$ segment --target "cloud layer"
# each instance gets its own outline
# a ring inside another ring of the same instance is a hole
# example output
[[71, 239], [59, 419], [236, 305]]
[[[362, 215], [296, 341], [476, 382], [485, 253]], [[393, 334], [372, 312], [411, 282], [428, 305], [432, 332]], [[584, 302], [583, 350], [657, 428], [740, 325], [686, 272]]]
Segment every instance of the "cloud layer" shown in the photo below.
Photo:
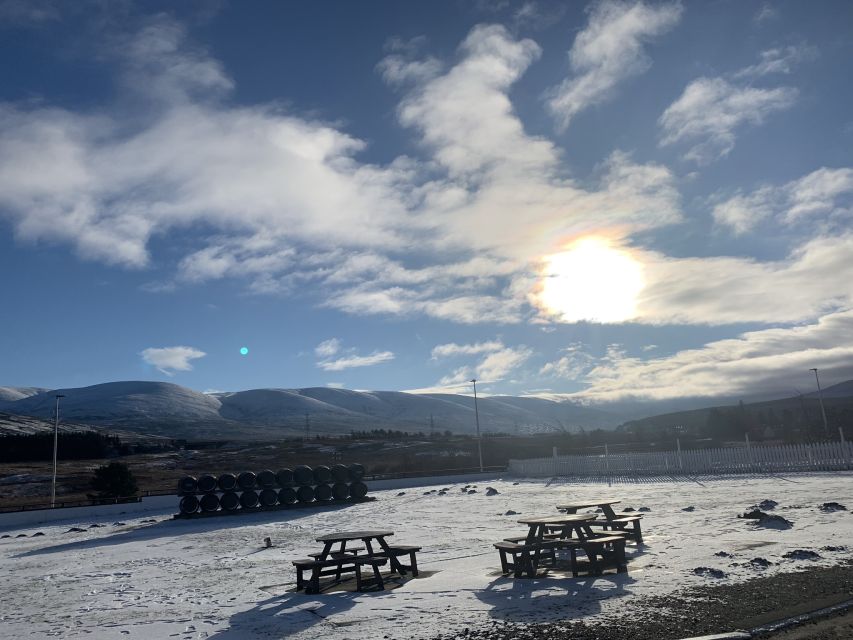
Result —
[[626, 399], [664, 399], [688, 396], [721, 396], [737, 394], [766, 394], [781, 397], [793, 394], [806, 383], [811, 389], [810, 368], [818, 367], [825, 379], [847, 380], [853, 377], [853, 310], [824, 316], [817, 323], [787, 328], [777, 328], [744, 333], [736, 338], [712, 342], [701, 348], [684, 350], [666, 358], [644, 360], [613, 353], [585, 375], [590, 387], [579, 395], [586, 399], [601, 402]]

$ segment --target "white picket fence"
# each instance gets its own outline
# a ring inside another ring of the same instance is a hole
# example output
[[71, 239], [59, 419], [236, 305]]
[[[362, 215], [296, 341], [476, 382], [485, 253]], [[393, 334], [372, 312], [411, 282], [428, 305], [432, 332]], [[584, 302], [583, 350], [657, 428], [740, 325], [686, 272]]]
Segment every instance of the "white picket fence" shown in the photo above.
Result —
[[648, 452], [590, 455], [570, 455], [509, 461], [508, 470], [514, 475], [528, 477], [598, 476], [631, 476], [706, 475], [752, 473], [781, 473], [844, 470], [853, 469], [853, 442], [835, 442], [812, 444], [763, 446], [757, 445], [738, 447], [659, 452]]

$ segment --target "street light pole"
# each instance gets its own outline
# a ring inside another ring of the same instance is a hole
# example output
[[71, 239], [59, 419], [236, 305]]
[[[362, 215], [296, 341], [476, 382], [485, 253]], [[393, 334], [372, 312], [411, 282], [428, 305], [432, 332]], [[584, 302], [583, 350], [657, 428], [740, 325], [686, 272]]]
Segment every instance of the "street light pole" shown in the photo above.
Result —
[[51, 508], [55, 507], [56, 488], [57, 466], [58, 436], [59, 412], [59, 406], [60, 398], [66, 397], [61, 394], [56, 394], [55, 397], [56, 400], [55, 415], [54, 444], [53, 453], [53, 472], [52, 483], [51, 504]]
[[479, 462], [479, 466], [481, 474], [483, 471], [483, 461], [481, 441], [480, 428], [479, 421], [477, 397], [476, 384], [476, 379], [471, 379], [472, 384], [473, 382], [475, 411], [476, 428], [478, 448]]
[[815, 373], [815, 374], [819, 397], [819, 401], [821, 410], [824, 427], [825, 435], [827, 438], [829, 435], [828, 423], [827, 421], [822, 394], [822, 390], [820, 386], [817, 367], [809, 369]]

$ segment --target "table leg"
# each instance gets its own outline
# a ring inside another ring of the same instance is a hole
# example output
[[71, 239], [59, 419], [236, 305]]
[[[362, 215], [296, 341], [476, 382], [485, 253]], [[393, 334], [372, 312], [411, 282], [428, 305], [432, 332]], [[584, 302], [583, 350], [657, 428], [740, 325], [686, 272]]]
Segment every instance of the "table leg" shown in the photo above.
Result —
[[537, 543], [532, 560], [531, 573], [531, 577], [535, 577], [535, 572], [539, 565], [541, 550], [541, 545], [544, 541], [544, 536], [547, 530], [546, 525], [541, 525], [536, 528], [535, 542]]
[[[319, 593], [319, 581], [321, 568], [317, 566], [312, 568], [312, 573], [307, 587], [306, 588], [306, 593]], [[334, 543], [332, 542], [326, 542], [322, 552], [318, 559], [320, 561], [324, 561], [328, 559], [332, 547]]]
[[[387, 556], [388, 556], [391, 569], [401, 575], [405, 575], [406, 571], [395, 555], [392, 552], [384, 538], [385, 537], [376, 537], [377, 541]], [[374, 555], [371, 550], [369, 539], [364, 541], [370, 555]]]
[[579, 525], [575, 527], [575, 531], [577, 535], [579, 541], [584, 541], [591, 538], [595, 535], [590, 526], [586, 525]]
[[[342, 560], [344, 556], [346, 548], [347, 541], [342, 539], [339, 551]], [[342, 565], [339, 564], [335, 574], [335, 578], [336, 582], [340, 582], [342, 569]]]

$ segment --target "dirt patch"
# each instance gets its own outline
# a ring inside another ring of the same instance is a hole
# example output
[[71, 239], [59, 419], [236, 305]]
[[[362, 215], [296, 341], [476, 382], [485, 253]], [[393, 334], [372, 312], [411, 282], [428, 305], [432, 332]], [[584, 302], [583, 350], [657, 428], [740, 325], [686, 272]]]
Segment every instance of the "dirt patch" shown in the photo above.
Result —
[[[847, 561], [843, 565], [827, 568], [812, 568], [805, 571], [782, 573], [767, 577], [758, 577], [740, 584], [714, 584], [684, 590], [677, 594], [642, 599], [637, 607], [647, 613], [613, 617], [605, 623], [594, 624], [581, 621], [571, 621], [543, 624], [525, 624], [495, 621], [489, 628], [469, 629], [462, 633], [438, 636], [436, 640], [446, 640], [462, 637], [472, 640], [623, 640], [671, 640], [741, 629], [751, 629], [780, 620], [844, 602], [853, 597], [853, 563]], [[786, 640], [832, 640], [853, 636], [843, 635], [777, 636]], [[835, 633], [830, 626], [828, 633]]]

